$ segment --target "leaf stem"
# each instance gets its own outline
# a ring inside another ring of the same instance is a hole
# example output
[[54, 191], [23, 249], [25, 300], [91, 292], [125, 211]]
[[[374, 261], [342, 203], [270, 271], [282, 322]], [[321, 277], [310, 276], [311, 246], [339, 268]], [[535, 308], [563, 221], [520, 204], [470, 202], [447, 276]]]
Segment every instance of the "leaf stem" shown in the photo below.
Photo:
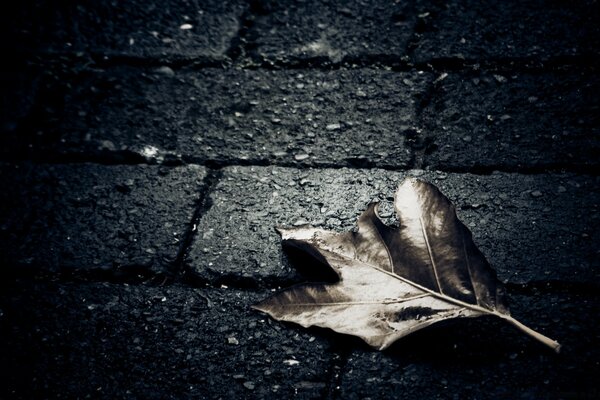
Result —
[[560, 352], [561, 345], [557, 342], [530, 328], [512, 317], [512, 316], [494, 312], [493, 314], [507, 321], [520, 330], [525, 333], [549, 347], [553, 349], [556, 353]]
[[372, 268], [397, 279], [429, 294], [434, 297], [450, 303], [455, 304], [479, 312], [483, 315], [494, 315], [507, 321], [523, 332], [534, 338], [549, 347], [553, 349], [556, 353], [560, 353], [560, 344], [557, 342], [526, 326], [508, 314], [503, 314], [495, 310], [488, 309], [481, 306], [468, 303], [434, 291], [400, 276], [371, 264], [367, 264]]

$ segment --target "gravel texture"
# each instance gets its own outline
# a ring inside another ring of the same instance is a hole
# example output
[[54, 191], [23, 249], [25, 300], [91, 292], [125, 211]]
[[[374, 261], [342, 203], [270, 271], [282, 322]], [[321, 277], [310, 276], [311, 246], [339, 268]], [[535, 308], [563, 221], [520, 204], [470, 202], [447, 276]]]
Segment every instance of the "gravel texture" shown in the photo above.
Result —
[[82, 270], [152, 272], [165, 273], [176, 258], [185, 233], [192, 220], [200, 194], [205, 169], [193, 166], [168, 169], [155, 166], [104, 166], [91, 164], [81, 165], [30, 165], [3, 165], [0, 174], [0, 181], [3, 189], [0, 195], [1, 235], [0, 240], [2, 267], [47, 272]]
[[[307, 399], [591, 399], [600, 397], [600, 333], [596, 319], [600, 305], [598, 117], [600, 20], [599, 1], [528, 0], [524, 1], [419, 0], [403, 1], [323, 0], [93, 1], [28, 0], [0, 5], [0, 282], [0, 366], [0, 399], [90, 398]], [[354, 229], [356, 218], [370, 201], [380, 201], [382, 218], [393, 225], [392, 193], [406, 175], [432, 181], [445, 193], [506, 286], [513, 317], [563, 344], [558, 356], [502, 321], [489, 318], [445, 322], [405, 337], [383, 352], [373, 351], [357, 338], [275, 321], [250, 307], [281, 288], [304, 281], [330, 281], [335, 278], [326, 267], [308, 275], [312, 260], [294, 251], [283, 251], [275, 226], [297, 226], [308, 223], [340, 232]]]
[[399, 57], [404, 55], [415, 24], [416, 19], [411, 2], [375, 3], [358, 1], [354, 2], [340, 1], [311, 1], [288, 4], [269, 1], [257, 2], [257, 14], [253, 21], [246, 38], [249, 43], [249, 55], [269, 63], [285, 63], [314, 60], [338, 63], [343, 60], [349, 61], [372, 57]]
[[502, 168], [516, 171], [531, 168], [544, 168], [569, 165], [585, 171], [597, 167], [600, 148], [599, 134], [600, 124], [600, 109], [595, 99], [600, 88], [599, 82], [586, 73], [578, 70], [567, 73], [484, 73], [450, 74], [437, 84], [436, 97], [423, 112], [424, 129], [429, 135], [428, 146], [425, 157], [426, 165], [439, 169]]
[[355, 345], [344, 368], [343, 378], [338, 382], [339, 398], [352, 399], [376, 398], [380, 399], [413, 398], [449, 399], [478, 398], [501, 399], [571, 399], [593, 397], [597, 391], [596, 377], [600, 371], [598, 349], [595, 344], [600, 336], [599, 326], [587, 317], [599, 313], [597, 298], [559, 293], [536, 292], [529, 295], [510, 295], [511, 310], [514, 317], [544, 332], [551, 333], [562, 343], [561, 354], [551, 354], [544, 348], [501, 321], [491, 318], [481, 318], [440, 325], [398, 343], [386, 353], [376, 353]]
[[600, 6], [596, 0], [588, 0], [573, 2], [536, 0], [495, 2], [495, 1], [452, 0], [443, 2], [431, 1], [419, 1], [417, 7], [420, 19], [416, 32], [413, 57], [418, 63], [434, 59], [454, 58], [479, 61], [484, 60], [525, 58], [542, 61], [553, 57], [576, 56], [592, 56], [597, 53], [600, 42], [600, 30], [597, 23], [600, 13]]
[[2, 348], [0, 359], [4, 365], [11, 365], [16, 379], [4, 382], [1, 389], [4, 398], [76, 398], [86, 394], [99, 398], [123, 398], [176, 399], [184, 397], [197, 398], [267, 398], [280, 397], [317, 398], [327, 391], [327, 382], [332, 356], [328, 340], [314, 336], [311, 332], [274, 323], [248, 307], [268, 294], [228, 289], [203, 289], [117, 285], [103, 283], [95, 284], [18, 283], [10, 287], [4, 287], [0, 306], [3, 313], [0, 328], [4, 342], [9, 341], [11, 346]]
[[459, 216], [472, 231], [475, 241], [497, 271], [501, 280], [516, 283], [550, 280], [579, 281], [597, 281], [600, 276], [597, 251], [600, 238], [598, 230], [599, 198], [597, 177], [569, 175], [525, 175], [497, 173], [485, 176], [436, 172], [412, 171], [407, 173], [378, 170], [299, 170], [271, 167], [232, 167], [225, 170], [222, 178], [209, 195], [213, 206], [200, 220], [197, 233], [186, 261], [195, 273], [204, 278], [218, 280], [240, 278], [256, 282], [297, 280], [294, 267], [283, 258], [280, 239], [274, 228], [278, 226], [293, 226], [308, 224], [342, 232], [354, 228], [356, 219], [370, 201], [383, 201], [381, 216], [393, 223], [391, 202], [395, 189], [404, 177], [413, 175], [436, 184], [457, 207]]
[[82, 53], [88, 56], [175, 59], [186, 59], [198, 57], [210, 59], [224, 59], [232, 39], [236, 36], [240, 27], [239, 19], [245, 8], [244, 1], [223, 1], [213, 0], [198, 2], [183, 0], [166, 2], [130, 0], [125, 4], [109, 0], [74, 2], [56, 2], [44, 0], [27, 0], [7, 5], [3, 19], [3, 32], [11, 35], [11, 41], [2, 40], [3, 47], [21, 52]]
[[64, 86], [63, 81], [47, 87], [48, 92], [64, 92], [64, 106], [46, 112], [26, 147], [30, 151], [40, 153], [87, 154], [127, 152], [149, 159], [180, 158], [192, 161], [262, 163], [274, 161], [294, 165], [387, 165], [401, 168], [411, 162], [411, 147], [418, 139], [415, 126], [417, 109], [431, 74], [415, 72], [398, 74], [387, 71], [354, 70], [340, 71], [307, 71], [301, 72], [204, 69], [200, 72], [176, 72], [163, 68], [145, 71], [131, 68], [119, 68], [87, 74]]

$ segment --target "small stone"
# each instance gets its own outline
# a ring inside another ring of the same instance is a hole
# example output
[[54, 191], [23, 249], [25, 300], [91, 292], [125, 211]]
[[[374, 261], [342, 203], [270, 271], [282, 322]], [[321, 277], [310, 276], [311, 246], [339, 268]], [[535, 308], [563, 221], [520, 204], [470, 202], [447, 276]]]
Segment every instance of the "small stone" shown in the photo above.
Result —
[[341, 128], [341, 124], [337, 123], [332, 123], [334, 124], [329, 124], [326, 126], [326, 130], [332, 131], [333, 130], [339, 130]]
[[557, 190], [559, 193], [563, 193], [566, 192], [567, 188], [561, 185], [559, 186], [558, 186]]
[[173, 69], [167, 66], [162, 66], [156, 69], [156, 71], [157, 73], [165, 75], [170, 77], [175, 76], [175, 73]]
[[531, 192], [531, 196], [535, 198], [541, 197], [544, 194], [541, 191], [537, 190]]
[[245, 387], [249, 390], [253, 390], [255, 389], [255, 385], [254, 382], [250, 381], [247, 381], [243, 383], [244, 387]]
[[493, 75], [497, 82], [502, 83], [503, 83], [507, 82], [507, 78], [501, 75], [495, 74]]
[[304, 219], [300, 219], [296, 221], [293, 224], [293, 226], [300, 226], [308, 224], [308, 223], [309, 222]]
[[435, 79], [433, 83], [435, 84], [445, 79], [448, 75], [448, 73], [444, 73], [446, 72], [443, 73]]
[[463, 141], [467, 142], [471, 142], [472, 138], [472, 137], [468, 135], [463, 137]]
[[183, 24], [180, 26], [181, 31], [182, 30], [189, 30], [193, 28], [194, 27], [190, 24], [187, 23]]
[[102, 150], [115, 151], [116, 149], [116, 147], [112, 141], [108, 140], [102, 140], [100, 143], [99, 149]]
[[354, 16], [352, 12], [349, 8], [344, 7], [344, 8], [339, 9], [339, 13], [343, 15], [348, 17], [352, 17]]
[[297, 154], [294, 156], [295, 160], [300, 161], [301, 161], [305, 160], [309, 158], [309, 155], [305, 153], [299, 153], [301, 154]]
[[292, 359], [286, 359], [288, 360], [284, 360], [283, 363], [290, 366], [298, 365], [300, 362], [296, 360]]
[[238, 342], [237, 338], [233, 337], [228, 337], [228, 344], [233, 345], [239, 345], [239, 340]]

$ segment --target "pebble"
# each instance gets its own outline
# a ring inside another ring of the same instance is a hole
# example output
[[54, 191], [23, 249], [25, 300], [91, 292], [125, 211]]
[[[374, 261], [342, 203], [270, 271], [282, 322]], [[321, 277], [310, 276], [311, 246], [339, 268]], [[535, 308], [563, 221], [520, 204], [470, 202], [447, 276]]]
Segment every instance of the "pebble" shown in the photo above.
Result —
[[541, 191], [537, 190], [531, 192], [531, 196], [535, 198], [541, 197], [544, 194]]
[[557, 190], [559, 193], [563, 193], [566, 192], [567, 188], [561, 185], [559, 186], [558, 186]]
[[167, 66], [162, 66], [156, 69], [156, 71], [157, 73], [162, 74], [166, 76], [172, 77], [175, 76], [175, 73], [173, 69]]
[[326, 126], [326, 130], [332, 131], [333, 130], [339, 130], [341, 128], [341, 124], [337, 123], [332, 123], [334, 124], [329, 124]]
[[250, 381], [247, 381], [243, 383], [244, 387], [245, 387], [249, 390], [253, 390], [255, 389], [255, 385], [254, 382]]
[[305, 153], [299, 153], [301, 154], [296, 154], [294, 157], [296, 161], [301, 161], [305, 160], [309, 158], [309, 155]]
[[233, 337], [228, 337], [228, 344], [233, 345], [239, 345], [239, 340], [238, 342], [237, 338]]

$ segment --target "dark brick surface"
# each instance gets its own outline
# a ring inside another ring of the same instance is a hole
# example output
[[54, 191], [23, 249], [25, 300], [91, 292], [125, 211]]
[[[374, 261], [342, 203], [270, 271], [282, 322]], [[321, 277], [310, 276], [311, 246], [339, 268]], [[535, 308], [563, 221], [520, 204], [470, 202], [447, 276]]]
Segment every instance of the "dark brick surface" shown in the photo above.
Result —
[[[589, 399], [599, 397], [599, 278], [598, 85], [599, 3], [594, 0], [459, 1], [261, 0], [141, 2], [27, 0], [0, 5], [0, 235], [0, 366], [0, 398], [138, 398], [515, 399]], [[307, 274], [313, 260], [294, 252], [283, 253], [275, 226], [308, 224], [339, 231], [353, 230], [357, 216], [373, 200], [381, 200], [381, 216], [392, 224], [392, 193], [404, 176], [416, 176], [434, 183], [455, 203], [458, 213], [506, 286], [513, 316], [564, 345], [558, 356], [502, 321], [489, 318], [445, 322], [401, 339], [388, 350], [376, 353], [356, 338], [275, 321], [249, 307], [287, 284], [332, 279], [331, 273]]]
[[410, 146], [415, 139], [416, 109], [431, 76], [425, 73], [396, 73], [372, 70], [322, 71], [261, 71], [206, 69], [199, 72], [181, 72], [166, 74], [158, 70], [144, 72], [137, 69], [111, 69], [91, 74], [65, 89], [64, 111], [57, 110], [47, 115], [48, 123], [35, 130], [28, 147], [40, 152], [72, 153], [125, 150], [152, 157], [161, 157], [167, 154], [193, 161], [242, 162], [276, 162], [301, 165], [331, 165], [376, 164], [400, 167], [408, 165], [411, 159]]
[[423, 113], [424, 129], [430, 137], [428, 152], [425, 156], [425, 164], [438, 169], [466, 169], [479, 167], [511, 169], [515, 170], [536, 167], [570, 166], [584, 169], [597, 167], [600, 144], [597, 136], [600, 131], [599, 106], [595, 99], [600, 88], [600, 82], [594, 78], [595, 73], [585, 73], [578, 70], [559, 73], [502, 73], [450, 74], [438, 84], [436, 96]]
[[10, 266], [28, 270], [56, 271], [65, 270], [113, 270], [128, 269], [164, 272], [176, 257], [185, 232], [192, 219], [200, 193], [202, 180], [205, 174], [204, 168], [193, 166], [169, 169], [153, 166], [105, 166], [88, 164], [84, 165], [29, 165], [3, 166], [0, 175], [2, 191], [0, 195], [1, 235], [0, 245], [3, 269]]
[[[4, 6], [2, 47], [15, 51], [37, 51], [61, 53], [73, 53], [80, 52], [105, 56], [150, 57], [169, 59], [187, 59], [196, 58], [223, 59], [232, 39], [236, 36], [240, 27], [239, 19], [245, 7], [244, 1], [205, 1], [199, 2], [180, 0], [167, 2], [129, 1], [125, 3], [110, 0], [73, 2], [67, 1], [60, 2], [28, 0]], [[192, 27], [184, 29], [186, 24]]]
[[416, 175], [437, 185], [457, 206], [459, 216], [473, 232], [475, 242], [489, 259], [502, 280], [517, 283], [551, 280], [578, 282], [599, 282], [600, 274], [597, 249], [600, 238], [598, 228], [599, 195], [597, 178], [572, 175], [540, 175], [496, 174], [485, 176], [414, 171], [408, 173], [377, 170], [302, 170], [266, 167], [236, 167], [226, 169], [222, 179], [210, 194], [212, 207], [201, 219], [187, 261], [196, 274], [208, 279], [238, 276], [260, 282], [298, 279], [293, 268], [283, 259], [279, 235], [274, 231], [274, 226], [291, 226], [307, 223], [327, 229], [343, 231], [352, 229], [358, 216], [370, 201], [383, 200], [382, 216], [391, 217], [392, 213], [390, 201], [397, 186], [407, 175]]
[[416, 61], [425, 62], [434, 59], [455, 58], [479, 61], [496, 59], [527, 58], [542, 60], [552, 57], [569, 56], [597, 56], [600, 42], [600, 30], [597, 23], [600, 16], [600, 6], [596, 0], [573, 1], [562, 1], [528, 0], [524, 1], [476, 1], [453, 0], [444, 2], [430, 1], [418, 2], [417, 11], [420, 17], [413, 56]]
[[[4, 143], [8, 144], [7, 138], [11, 135], [22, 125], [27, 123], [27, 119], [31, 114], [35, 106], [38, 90], [42, 75], [38, 69], [21, 62], [8, 63], [4, 64], [0, 71], [0, 143]], [[12, 143], [8, 147], [14, 148], [16, 144]]]
[[593, 398], [599, 395], [596, 377], [600, 371], [598, 346], [594, 345], [600, 337], [600, 329], [591, 316], [600, 312], [597, 298], [563, 293], [536, 293], [532, 295], [510, 295], [512, 315], [543, 332], [551, 332], [562, 344], [561, 355], [552, 354], [500, 320], [482, 318], [462, 321], [429, 329], [398, 343], [387, 352], [379, 353], [357, 348], [349, 357], [339, 387], [339, 397], [346, 399], [362, 399], [366, 398], [389, 399], [403, 398], [410, 399], [566, 399]]
[[75, 398], [85, 393], [97, 398], [121, 398], [176, 399], [184, 397], [195, 398], [319, 398], [326, 390], [330, 360], [334, 356], [326, 339], [316, 337], [307, 331], [274, 323], [259, 313], [251, 310], [249, 306], [269, 293], [255, 293], [229, 289], [202, 289], [101, 284], [43, 284], [19, 283], [9, 288], [5, 287], [0, 302], [2, 313], [0, 328], [4, 342], [9, 341], [12, 347], [1, 346], [0, 357], [3, 365], [11, 365], [15, 379], [3, 382], [1, 390], [4, 396], [12, 398]]
[[249, 55], [270, 62], [292, 62], [302, 60], [325, 60], [331, 62], [337, 62], [378, 56], [384, 58], [404, 56], [416, 19], [411, 2], [376, 3], [363, 1], [350, 2], [333, 0], [335, 1], [310, 1], [287, 4], [273, 1], [259, 1], [258, 9], [259, 13], [253, 20], [247, 36], [249, 43]]

